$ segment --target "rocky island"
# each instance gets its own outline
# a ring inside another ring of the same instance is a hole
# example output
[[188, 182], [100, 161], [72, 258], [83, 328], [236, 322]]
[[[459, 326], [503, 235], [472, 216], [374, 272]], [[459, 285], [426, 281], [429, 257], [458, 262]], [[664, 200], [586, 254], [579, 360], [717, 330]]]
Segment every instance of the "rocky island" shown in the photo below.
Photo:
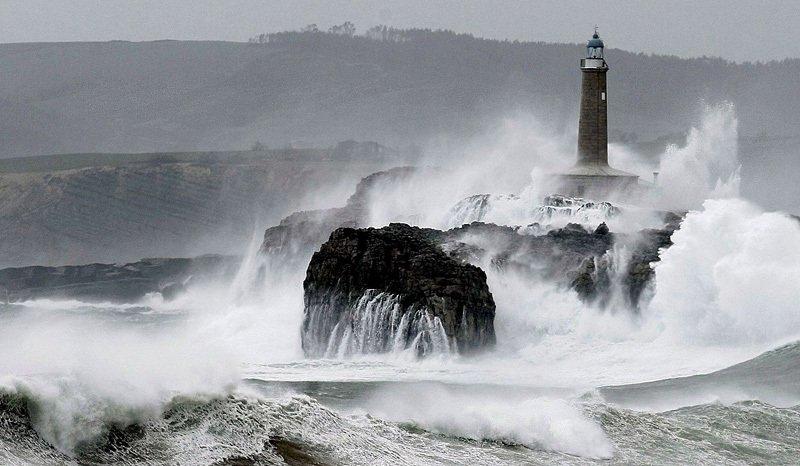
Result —
[[426, 230], [402, 224], [392, 224], [380, 229], [338, 228], [312, 257], [304, 283], [305, 311], [302, 333], [305, 355], [317, 357], [356, 353], [375, 353], [410, 350], [421, 356], [439, 352], [470, 353], [493, 346], [495, 342], [494, 326], [495, 303], [486, 283], [486, 275], [480, 268], [449, 257], [430, 239], [435, 230]]

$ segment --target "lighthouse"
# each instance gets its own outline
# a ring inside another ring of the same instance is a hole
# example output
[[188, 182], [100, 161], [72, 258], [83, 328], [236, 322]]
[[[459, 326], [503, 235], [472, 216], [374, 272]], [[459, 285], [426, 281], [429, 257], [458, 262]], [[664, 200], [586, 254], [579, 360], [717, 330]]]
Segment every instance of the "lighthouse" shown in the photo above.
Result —
[[595, 33], [586, 45], [586, 57], [580, 60], [580, 68], [582, 75], [579, 125], [578, 132], [578, 165], [596, 165], [600, 167], [608, 166], [607, 133], [607, 99], [606, 76], [609, 68], [604, 58], [604, 45], [595, 28]]
[[577, 161], [573, 167], [560, 176], [560, 191], [567, 196], [589, 197], [599, 200], [610, 198], [626, 197], [638, 188], [638, 176], [612, 168], [608, 162], [608, 104], [609, 96], [607, 92], [606, 78], [609, 68], [605, 58], [604, 44], [596, 29], [586, 48], [586, 56], [580, 60], [579, 65], [582, 77], [581, 82], [580, 108], [578, 134]]

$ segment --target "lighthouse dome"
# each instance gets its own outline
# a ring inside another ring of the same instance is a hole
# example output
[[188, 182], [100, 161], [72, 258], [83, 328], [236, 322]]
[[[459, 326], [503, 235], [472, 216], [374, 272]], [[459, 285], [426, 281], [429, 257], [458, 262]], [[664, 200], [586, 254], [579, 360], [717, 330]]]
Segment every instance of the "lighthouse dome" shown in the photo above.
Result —
[[587, 47], [595, 48], [599, 48], [604, 47], [604, 43], [603, 42], [599, 37], [599, 36], [596, 31], [587, 44]]
[[595, 31], [592, 37], [588, 42], [586, 48], [587, 52], [586, 57], [590, 59], [603, 59], [603, 55], [604, 45], [597, 32], [597, 30], [595, 27]]

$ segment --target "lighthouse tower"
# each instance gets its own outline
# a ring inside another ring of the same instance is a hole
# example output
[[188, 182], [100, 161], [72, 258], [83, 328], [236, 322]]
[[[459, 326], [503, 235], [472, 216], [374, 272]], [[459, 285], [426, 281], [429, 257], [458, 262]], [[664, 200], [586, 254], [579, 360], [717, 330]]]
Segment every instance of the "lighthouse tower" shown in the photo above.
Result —
[[606, 74], [609, 68], [604, 58], [604, 45], [595, 28], [595, 33], [587, 44], [587, 57], [580, 60], [580, 67], [582, 74], [582, 78], [578, 140], [578, 165], [595, 165], [602, 167], [608, 167], [607, 132], [607, 101]]
[[607, 109], [608, 97], [606, 83], [606, 76], [609, 69], [604, 54], [604, 45], [595, 28], [594, 34], [587, 44], [585, 58], [580, 59], [580, 68], [582, 76], [578, 138], [577, 163], [560, 177], [560, 191], [564, 194], [570, 196], [588, 197], [598, 200], [629, 197], [638, 187], [638, 176], [611, 168], [608, 162], [608, 152]]

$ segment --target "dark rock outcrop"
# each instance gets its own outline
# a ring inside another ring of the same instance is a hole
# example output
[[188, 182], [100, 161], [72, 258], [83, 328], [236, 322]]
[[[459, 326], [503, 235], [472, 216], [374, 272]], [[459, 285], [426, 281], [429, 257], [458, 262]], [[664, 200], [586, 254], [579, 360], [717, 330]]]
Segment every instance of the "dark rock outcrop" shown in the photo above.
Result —
[[369, 212], [369, 204], [373, 190], [404, 182], [421, 173], [421, 169], [410, 167], [397, 167], [388, 170], [374, 173], [360, 180], [354, 192], [343, 207], [335, 208], [296, 212], [286, 217], [276, 226], [268, 228], [265, 232], [261, 248], [263, 253], [284, 254], [294, 254], [300, 251], [314, 250], [327, 239], [331, 232], [340, 227], [358, 228], [367, 224]]
[[632, 251], [623, 280], [624, 288], [627, 292], [627, 297], [631, 306], [636, 306], [640, 301], [640, 297], [650, 282], [655, 273], [652, 264], [660, 260], [659, 251], [673, 245], [671, 237], [674, 230], [667, 228], [665, 229], [648, 229], [640, 231], [634, 238]]
[[[447, 255], [461, 262], [493, 267], [527, 276], [532, 282], [546, 281], [575, 290], [583, 301], [601, 307], [624, 305], [636, 312], [654, 273], [651, 264], [659, 260], [659, 250], [671, 246], [671, 233], [679, 227], [684, 213], [653, 212], [663, 220], [660, 228], [625, 234], [615, 233], [604, 222], [589, 230], [580, 224], [572, 223], [558, 229], [536, 223], [524, 226], [504, 226], [479, 222], [468, 223], [446, 231], [420, 229], [418, 233], [441, 248]], [[363, 179], [344, 207], [296, 213], [287, 217], [277, 226], [266, 230], [261, 252], [281, 255], [281, 261], [297, 268], [305, 267], [314, 252], [328, 237], [331, 232], [340, 227], [356, 228], [368, 226], [371, 206], [386, 192], [393, 193], [392, 188], [400, 186], [407, 190], [430, 175], [441, 174], [438, 170], [403, 167], [373, 174]], [[622, 214], [622, 209], [606, 202], [599, 203], [553, 195], [546, 198], [542, 206], [544, 218], [564, 215], [564, 208], [575, 210], [574, 217], [586, 220], [583, 210], [597, 208], [611, 216]], [[484, 207], [489, 195], [478, 195], [465, 199], [471, 218]]]
[[492, 346], [496, 342], [493, 324], [495, 305], [486, 283], [486, 274], [479, 268], [451, 258], [433, 241], [441, 232], [413, 227], [403, 224], [391, 224], [387, 227], [362, 229], [342, 228], [335, 230], [311, 260], [304, 283], [305, 297], [305, 313], [302, 333], [304, 350], [307, 355], [317, 357], [334, 354], [361, 352], [382, 352], [411, 349], [421, 355], [443, 349], [456, 350], [460, 353], [469, 353]]
[[[622, 303], [633, 310], [638, 309], [640, 298], [654, 275], [651, 264], [659, 260], [659, 251], [672, 245], [670, 238], [678, 224], [672, 222], [661, 229], [646, 229], [634, 234], [622, 234], [610, 232], [606, 224], [601, 224], [592, 232], [577, 224], [568, 224], [564, 228], [552, 230], [543, 235], [524, 235], [519, 233], [517, 228], [474, 222], [447, 231], [427, 230], [428, 238], [438, 244], [452, 257], [471, 263], [488, 263], [500, 269], [511, 270], [529, 277], [531, 281], [549, 281], [575, 290], [584, 301], [604, 307], [610, 302], [614, 293], [621, 294]], [[489, 244], [493, 250], [488, 251], [470, 239], [477, 237], [481, 238], [480, 244]], [[616, 246], [627, 253], [617, 257], [613, 254]]]
[[195, 258], [165, 258], [143, 259], [137, 262], [122, 265], [110, 264], [96, 264], [51, 267], [35, 266], [0, 269], [0, 300], [10, 302], [23, 301], [38, 298], [72, 298], [87, 301], [132, 302], [151, 292], [161, 292], [165, 299], [171, 299], [178, 295], [186, 286], [187, 282], [233, 275], [239, 262], [238, 258], [230, 256], [208, 255]]

